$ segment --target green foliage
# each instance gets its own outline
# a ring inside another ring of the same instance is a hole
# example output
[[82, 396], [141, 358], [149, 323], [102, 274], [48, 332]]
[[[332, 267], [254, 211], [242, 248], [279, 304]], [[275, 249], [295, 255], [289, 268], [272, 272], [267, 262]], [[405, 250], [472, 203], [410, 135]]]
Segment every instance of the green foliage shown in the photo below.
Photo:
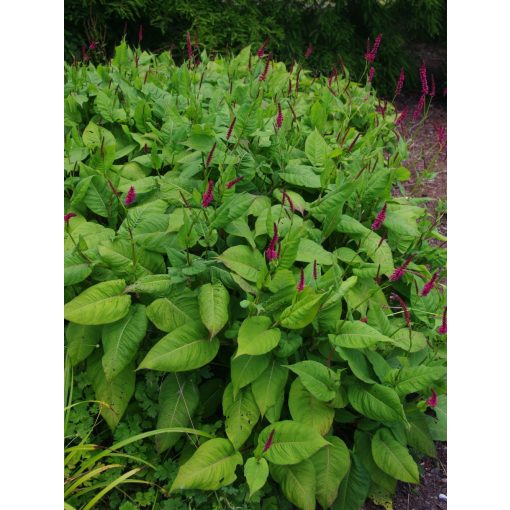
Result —
[[[64, 236], [66, 347], [66, 502], [70, 507], [206, 509], [228, 507], [253, 509], [280, 508], [360, 508], [371, 489], [394, 491], [397, 480], [418, 483], [417, 452], [435, 456], [433, 440], [446, 439], [445, 336], [438, 331], [447, 297], [439, 281], [425, 298], [420, 294], [445, 254], [428, 243], [434, 236], [426, 210], [392, 192], [407, 154], [406, 142], [396, 134], [394, 107], [381, 116], [370, 84], [361, 85], [342, 77], [330, 88], [325, 77], [312, 78], [308, 70], [272, 62], [265, 81], [260, 79], [265, 63], [245, 49], [234, 58], [211, 58], [203, 51], [200, 63], [175, 64], [168, 54], [152, 55], [121, 43], [110, 65], [66, 66], [65, 102], [72, 107], [65, 116], [65, 212], [76, 216], [66, 219]], [[389, 218], [376, 233], [370, 226], [385, 203]], [[388, 299], [396, 292], [409, 306], [409, 320]], [[389, 277], [410, 255], [414, 255], [402, 277], [395, 282]], [[438, 405], [425, 413], [433, 389], [438, 395]], [[287, 82], [295, 83], [299, 72], [300, 86], [288, 93]], [[280, 128], [276, 122], [279, 104], [284, 116]]]

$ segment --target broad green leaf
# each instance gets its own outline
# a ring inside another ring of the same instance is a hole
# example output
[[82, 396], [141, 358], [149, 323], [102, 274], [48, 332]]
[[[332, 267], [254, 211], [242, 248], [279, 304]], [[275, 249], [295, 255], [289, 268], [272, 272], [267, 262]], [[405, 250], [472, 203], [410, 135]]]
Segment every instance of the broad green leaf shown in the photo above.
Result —
[[319, 400], [327, 402], [333, 399], [335, 395], [334, 385], [338, 383], [339, 377], [324, 365], [318, 362], [310, 360], [305, 360], [292, 365], [286, 365], [289, 369], [298, 375], [305, 388]]
[[429, 428], [432, 438], [436, 441], [447, 441], [447, 395], [440, 395], [438, 398], [438, 403], [434, 410], [436, 418], [431, 417], [427, 416]]
[[419, 392], [428, 388], [433, 382], [443, 378], [446, 374], [446, 368], [439, 366], [428, 367], [426, 366], [418, 366], [414, 367], [404, 367], [396, 373], [391, 379], [391, 383], [394, 387], [395, 390], [401, 397], [415, 392]]
[[242, 388], [234, 398], [233, 392], [233, 386], [231, 382], [226, 388], [222, 398], [223, 414], [225, 417], [225, 431], [227, 436], [235, 448], [238, 449], [244, 444], [249, 437], [260, 416], [259, 410], [255, 401], [250, 387]]
[[350, 469], [351, 464], [350, 453], [345, 443], [339, 438], [335, 436], [326, 436], [325, 438], [330, 444], [321, 449], [310, 458], [311, 462], [314, 464], [316, 479], [316, 497], [322, 508], [326, 510], [331, 507], [337, 497], [340, 484]]
[[437, 454], [434, 442], [431, 435], [425, 415], [415, 408], [411, 409], [406, 408], [406, 414], [410, 427], [406, 432], [407, 436], [407, 441], [410, 446], [427, 455], [427, 456], [435, 458]]
[[148, 306], [146, 312], [148, 317], [159, 330], [166, 332], [171, 332], [177, 328], [198, 319], [199, 315], [199, 308], [196, 296], [191, 291], [174, 295], [168, 298], [157, 299]]
[[98, 215], [107, 218], [114, 213], [118, 205], [117, 200], [103, 178], [95, 174], [92, 178], [88, 186], [84, 201], [85, 205], [93, 212]]
[[348, 349], [340, 347], [336, 347], [336, 350], [342, 359], [344, 359], [348, 364], [350, 369], [357, 378], [369, 384], [373, 384], [378, 382], [373, 378], [375, 377], [363, 353], [356, 349]]
[[141, 278], [126, 288], [126, 292], [141, 294], [150, 294], [159, 295], [167, 293], [170, 289], [172, 284], [170, 275], [159, 274], [157, 275], [148, 275]]
[[270, 359], [269, 355], [253, 356], [244, 355], [235, 358], [231, 360], [231, 378], [233, 386], [233, 390], [234, 396], [241, 389], [254, 381], [263, 373], [270, 363]]
[[[262, 417], [267, 416], [270, 422], [277, 421], [279, 417], [283, 404], [284, 396], [284, 390], [288, 375], [288, 370], [282, 366], [278, 360], [273, 359], [257, 379], [251, 383], [252, 392]], [[272, 410], [274, 412], [270, 415], [267, 413]]]
[[215, 438], [207, 441], [199, 447], [188, 461], [180, 467], [177, 476], [173, 482], [170, 491], [173, 492], [180, 489], [216, 490], [224, 486], [230, 485], [235, 481], [237, 477], [235, 473], [236, 466], [243, 463], [242, 457], [227, 439], [221, 438]]
[[296, 258], [295, 260], [302, 262], [313, 263], [316, 259], [317, 264], [326, 265], [333, 265], [335, 257], [331, 252], [326, 251], [323, 247], [311, 240], [304, 238], [300, 240]]
[[309, 460], [304, 460], [298, 464], [292, 465], [277, 465], [271, 466], [271, 474], [274, 479], [280, 486], [283, 493], [288, 500], [300, 510], [315, 510], [316, 506], [315, 501], [316, 485], [314, 464]]
[[99, 345], [101, 337], [101, 328], [97, 326], [89, 326], [72, 323], [67, 325], [65, 332], [67, 352], [69, 356], [72, 366], [76, 365], [87, 358], [94, 350]]
[[250, 457], [246, 462], [244, 466], [244, 473], [250, 491], [248, 496], [250, 497], [264, 486], [267, 480], [269, 473], [269, 467], [267, 461], [263, 458]]
[[[316, 430], [302, 423], [287, 420], [273, 423], [262, 430], [259, 435], [256, 451], [270, 462], [279, 465], [296, 464], [308, 458], [315, 453], [321, 448], [329, 444]], [[263, 450], [270, 435], [274, 431], [270, 447], [264, 452]]]
[[[157, 428], [187, 427], [192, 424], [192, 417], [200, 402], [198, 387], [190, 376], [186, 374], [175, 374], [167, 375], [161, 386], [159, 395]], [[182, 434], [178, 433], [167, 433], [156, 436], [156, 448], [159, 454], [174, 446]]]
[[372, 440], [372, 454], [375, 462], [379, 468], [391, 476], [399, 480], [410, 483], [419, 483], [419, 474], [418, 467], [406, 448], [396, 440], [390, 430], [382, 428], [377, 431]]
[[86, 279], [92, 273], [92, 268], [89, 262], [85, 260], [82, 256], [76, 253], [66, 252], [64, 256], [64, 286], [73, 285]]
[[107, 381], [99, 357], [88, 364], [87, 371], [88, 376], [92, 383], [95, 394], [97, 400], [103, 402], [108, 405], [101, 405], [100, 412], [111, 430], [115, 430], [124, 413], [135, 390], [135, 374], [133, 365], [128, 366], [111, 381]]
[[126, 285], [124, 280], [111, 280], [105, 282], [99, 283], [88, 288], [75, 298], [64, 306], [64, 318], [74, 323], [86, 325], [96, 325], [105, 324], [117, 321], [123, 317], [128, 313], [132, 297], [124, 293]]
[[104, 326], [102, 333], [102, 341], [104, 352], [102, 359], [102, 363], [105, 375], [108, 381], [112, 380], [118, 374], [123, 371], [125, 367], [133, 361], [140, 345], [145, 335], [147, 327], [147, 320], [145, 312], [145, 305], [137, 304], [130, 308], [128, 314], [118, 321]]
[[308, 135], [308, 136], [305, 142], [305, 153], [312, 165], [317, 166], [323, 166], [326, 159], [326, 156], [330, 149], [324, 139], [316, 129]]
[[412, 331], [410, 336], [408, 328], [402, 328], [395, 332], [391, 337], [391, 339], [395, 345], [395, 346], [412, 353], [417, 352], [426, 348], [427, 346], [427, 340], [424, 334], [420, 332], [416, 331]]
[[368, 359], [373, 367], [374, 371], [381, 382], [384, 382], [388, 373], [391, 369], [391, 367], [381, 354], [375, 351], [368, 350], [365, 350], [365, 355]]
[[335, 410], [327, 404], [315, 398], [303, 385], [299, 379], [295, 379], [291, 386], [288, 399], [288, 404], [291, 416], [294, 421], [301, 422], [317, 431], [323, 436], [329, 431], [332, 425], [335, 413]]
[[396, 392], [390, 388], [379, 384], [375, 384], [371, 386], [365, 385], [354, 384], [348, 387], [348, 395], [349, 401], [356, 411], [373, 420], [385, 422], [405, 421], [404, 411], [399, 398]]
[[281, 334], [280, 330], [277, 328], [270, 329], [272, 322], [270, 317], [260, 316], [249, 317], [243, 321], [239, 330], [238, 337], [238, 348], [236, 354], [236, 358], [242, 355], [262, 355], [274, 349], [278, 344]]
[[305, 293], [306, 289], [299, 294], [296, 302], [283, 310], [280, 316], [279, 323], [284, 327], [291, 329], [299, 329], [303, 328], [312, 322], [319, 310], [321, 301], [323, 297], [322, 295], [317, 295], [310, 289]]
[[361, 349], [372, 346], [380, 342], [387, 342], [392, 343], [392, 339], [380, 333], [375, 329], [360, 321], [345, 322], [339, 334], [335, 335], [328, 335], [331, 343], [336, 346], [353, 349]]
[[237, 245], [225, 250], [218, 258], [223, 264], [249, 282], [256, 282], [259, 276], [259, 272], [265, 264], [263, 255], [258, 250], [254, 250], [246, 245]]
[[212, 361], [218, 352], [219, 348], [219, 341], [216, 337], [209, 341], [207, 330], [198, 321], [194, 321], [179, 327], [162, 338], [148, 353], [137, 369], [147, 369], [158, 370], [168, 372], [180, 372], [192, 370], [202, 367]]
[[369, 475], [363, 467], [358, 457], [354, 455], [352, 459], [351, 466], [348, 472], [345, 476], [340, 485], [337, 498], [333, 506], [333, 510], [359, 510], [362, 506], [368, 494], [371, 480]]
[[312, 167], [305, 165], [288, 164], [284, 171], [278, 174], [281, 179], [287, 183], [306, 188], [316, 189], [321, 187], [320, 177], [314, 172]]
[[201, 287], [199, 291], [198, 299], [200, 315], [203, 323], [207, 328], [212, 338], [224, 327], [228, 320], [228, 307], [230, 298], [228, 292], [220, 282], [213, 284], [206, 284]]

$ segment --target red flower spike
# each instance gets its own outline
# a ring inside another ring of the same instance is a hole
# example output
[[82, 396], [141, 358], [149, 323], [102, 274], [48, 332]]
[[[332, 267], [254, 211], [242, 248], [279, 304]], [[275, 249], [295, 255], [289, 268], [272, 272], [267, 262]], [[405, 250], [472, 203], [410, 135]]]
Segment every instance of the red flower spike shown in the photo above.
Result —
[[134, 187], [132, 186], [131, 186], [128, 191], [125, 198], [124, 203], [127, 206], [129, 206], [135, 201], [136, 197], [136, 192]]
[[372, 66], [369, 71], [367, 79], [368, 83], [371, 83], [375, 74], [375, 68]]
[[379, 229], [382, 225], [385, 219], [386, 215], [387, 204], [385, 203], [382, 209], [381, 210], [377, 215], [371, 227], [374, 231]]
[[427, 95], [429, 91], [429, 89], [427, 79], [427, 72], [426, 68], [425, 63], [422, 63], [419, 69], [420, 80], [422, 87], [422, 93], [423, 95]]
[[399, 267], [395, 269], [391, 276], [389, 277], [390, 281], [396, 281], [400, 279], [403, 275], [405, 271], [410, 263], [413, 257], [414, 256], [411, 256]]
[[447, 307], [445, 306], [444, 308], [442, 320], [442, 324], [441, 325], [438, 329], [438, 333], [442, 335], [445, 334], [447, 334]]
[[265, 65], [263, 71], [259, 77], [260, 82], [261, 81], [265, 81], [267, 77], [268, 69], [269, 71], [269, 66], [272, 55], [271, 52], [267, 57]]
[[188, 60], [193, 60], [193, 52], [192, 48], [191, 39], [189, 31], [187, 33], [187, 48]]
[[317, 280], [318, 278], [317, 263], [316, 259], [314, 259], [313, 268], [313, 276], [314, 280]]
[[271, 446], [273, 441], [274, 433], [275, 435], [275, 430], [273, 429], [270, 434], [263, 448], [263, 452], [262, 453], [266, 452]]
[[244, 176], [240, 176], [230, 181], [226, 184], [226, 189], [231, 189], [232, 187], [243, 179], [244, 179]]
[[435, 392], [433, 388], [431, 391], [432, 395], [427, 399], [426, 403], [428, 406], [433, 408], [437, 406], [438, 402], [438, 400], [436, 392]]
[[396, 86], [395, 93], [395, 97], [397, 97], [401, 92], [404, 84], [405, 78], [404, 68], [401, 68], [400, 75]]
[[284, 118], [283, 115], [281, 105], [282, 104], [278, 103], [278, 113], [276, 119], [276, 128], [279, 129], [282, 127]]
[[211, 163], [212, 159], [217, 143], [215, 142], [208, 155], [206, 161], [205, 166], [206, 168], [209, 167], [210, 163]]
[[143, 37], [143, 27], [141, 24], [139, 27], [138, 38], [138, 42], [140, 43], [142, 41]]
[[96, 49], [96, 45], [94, 41], [92, 41], [89, 46], [89, 50], [94, 50]]
[[304, 289], [305, 282], [304, 281], [304, 272], [302, 268], [300, 270], [300, 279], [297, 286], [297, 290], [298, 292], [302, 292]]
[[259, 48], [257, 52], [257, 57], [261, 58], [264, 56], [265, 48], [268, 42], [269, 42], [269, 38], [266, 38], [266, 39], [263, 43]]
[[400, 126], [405, 120], [407, 118], [408, 112], [408, 106], [406, 106], [402, 112], [400, 114], [396, 120], [395, 123], [396, 126]]
[[205, 209], [209, 206], [213, 199], [213, 194], [214, 182], [213, 180], [209, 180], [207, 189], [206, 190], [203, 195], [202, 200], [202, 205]]
[[73, 212], [70, 212], [64, 215], [64, 220], [67, 224], [68, 223], [70, 219], [77, 216], [77, 214]]
[[226, 139], [229, 140], [232, 134], [234, 126], [236, 122], [236, 117], [234, 117], [231, 122], [226, 135]]
[[434, 287], [439, 276], [439, 271], [436, 271], [432, 277], [431, 280], [426, 283], [423, 288], [421, 293], [421, 297], [426, 297]]
[[399, 303], [402, 309], [405, 321], [407, 326], [410, 327], [410, 314], [404, 301], [400, 296], [395, 293], [393, 293], [391, 297]]
[[446, 145], [446, 130], [444, 126], [437, 126], [436, 129], [437, 136], [439, 145], [441, 151]]
[[416, 121], [419, 117], [424, 107], [425, 103], [425, 94], [422, 94], [420, 97], [419, 101], [413, 113], [413, 120]]
[[309, 58], [312, 55], [313, 51], [313, 47], [311, 42], [309, 43], [304, 55], [305, 58]]
[[374, 44], [371, 50], [369, 50], [369, 45], [370, 41], [368, 38], [367, 45], [367, 51], [365, 54], [365, 59], [369, 62], [374, 62], [375, 59], [382, 39], [382, 33], [378, 34], [374, 42]]
[[274, 223], [273, 226], [273, 236], [266, 250], [266, 257], [269, 262], [279, 257], [279, 252], [277, 253], [275, 248], [279, 240], [278, 231], [276, 223]]

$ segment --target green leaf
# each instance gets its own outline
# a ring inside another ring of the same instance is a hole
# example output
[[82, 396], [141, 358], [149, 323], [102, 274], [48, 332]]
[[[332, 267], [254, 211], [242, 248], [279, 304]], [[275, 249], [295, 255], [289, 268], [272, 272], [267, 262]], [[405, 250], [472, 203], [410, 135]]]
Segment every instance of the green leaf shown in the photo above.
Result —
[[404, 411], [399, 398], [396, 392], [390, 388], [377, 384], [369, 386], [354, 384], [348, 387], [348, 395], [349, 401], [356, 411], [373, 420], [386, 422], [405, 421]]
[[246, 462], [244, 466], [244, 472], [247, 483], [250, 490], [249, 497], [250, 497], [265, 485], [269, 472], [269, 467], [267, 461], [263, 458], [256, 459], [255, 457], [250, 457]]
[[363, 353], [355, 349], [347, 349], [336, 346], [336, 350], [342, 359], [346, 360], [351, 370], [356, 377], [364, 382], [371, 384], [377, 383], [366, 359]]
[[392, 379], [391, 382], [394, 386], [395, 391], [401, 396], [404, 396], [415, 392], [419, 392], [428, 388], [433, 382], [443, 378], [446, 374], [446, 368], [439, 366], [428, 367], [426, 366], [417, 366], [415, 367], [405, 367], [398, 371]]
[[237, 478], [235, 472], [236, 466], [243, 463], [241, 454], [235, 450], [231, 443], [227, 439], [221, 438], [216, 438], [207, 441], [199, 447], [188, 461], [180, 467], [176, 478], [172, 484], [170, 492], [174, 492], [180, 489], [216, 490], [224, 486], [232, 484]]
[[302, 510], [315, 510], [315, 494], [316, 490], [315, 471], [313, 463], [309, 460], [305, 460], [297, 464], [290, 466], [271, 466], [271, 474], [275, 481], [279, 484], [284, 495], [293, 505]]
[[318, 432], [323, 436], [329, 431], [332, 425], [335, 413], [334, 409], [323, 402], [315, 398], [303, 385], [299, 379], [295, 379], [290, 388], [288, 403], [291, 416], [293, 420], [309, 426]]
[[436, 441], [447, 441], [447, 395], [440, 395], [438, 398], [438, 403], [434, 410], [437, 418], [427, 417], [429, 424], [429, 429], [431, 433], [432, 438]]
[[259, 418], [260, 414], [250, 387], [244, 388], [239, 391], [235, 398], [233, 394], [233, 386], [231, 382], [226, 388], [223, 397], [222, 407], [225, 418], [225, 431], [227, 436], [235, 448], [239, 449], [246, 441], [250, 437], [251, 433]]
[[203, 323], [207, 328], [212, 338], [224, 327], [228, 320], [229, 293], [220, 282], [213, 284], [206, 284], [201, 287], [199, 291], [198, 299], [200, 315]]
[[105, 377], [99, 357], [98, 358], [88, 364], [87, 373], [91, 381], [95, 393], [96, 399], [107, 404], [100, 407], [100, 413], [112, 431], [116, 428], [124, 413], [135, 390], [135, 374], [133, 364], [127, 367], [113, 379], [109, 382]]
[[265, 264], [263, 255], [258, 250], [254, 250], [246, 245], [237, 245], [225, 250], [218, 258], [223, 264], [249, 282], [256, 282], [258, 279], [260, 270]]
[[126, 288], [125, 292], [141, 294], [152, 294], [159, 295], [167, 293], [170, 289], [172, 285], [171, 278], [169, 275], [159, 274], [157, 275], [148, 275], [141, 278]]
[[117, 201], [112, 192], [102, 177], [97, 175], [92, 177], [91, 181], [89, 184], [84, 200], [85, 205], [94, 213], [107, 219], [117, 207]]
[[67, 325], [65, 332], [67, 352], [69, 356], [72, 366], [76, 365], [87, 358], [94, 350], [97, 345], [99, 344], [101, 336], [101, 328], [97, 326], [89, 326], [72, 323]]
[[283, 310], [280, 316], [279, 323], [284, 327], [291, 329], [301, 329], [311, 323], [317, 314], [320, 308], [320, 303], [324, 295], [315, 295], [312, 289], [306, 289], [298, 294], [297, 301], [293, 304]]
[[305, 388], [319, 400], [327, 402], [333, 399], [335, 395], [334, 384], [338, 383], [339, 377], [324, 365], [318, 362], [310, 360], [305, 360], [292, 365], [286, 365], [289, 369], [298, 375]]
[[64, 286], [73, 285], [86, 279], [92, 273], [92, 268], [89, 263], [79, 254], [70, 252], [66, 252], [64, 255]]
[[157, 299], [148, 306], [146, 312], [148, 317], [159, 330], [166, 332], [171, 332], [177, 328], [195, 320], [199, 317], [199, 307], [197, 299], [193, 293], [189, 292], [180, 293], [168, 298]]
[[391, 336], [391, 340], [394, 342], [395, 346], [412, 353], [417, 352], [426, 348], [427, 346], [427, 340], [423, 333], [416, 331], [411, 331], [411, 338], [409, 335], [409, 331], [406, 327], [397, 331]]
[[320, 177], [314, 172], [312, 167], [305, 165], [288, 164], [284, 172], [279, 172], [278, 176], [284, 181], [290, 184], [307, 188], [316, 189], [321, 187]]
[[284, 396], [284, 390], [288, 375], [288, 370], [279, 364], [279, 360], [273, 359], [264, 371], [251, 385], [253, 394], [261, 415], [263, 418], [267, 413], [269, 422], [278, 421], [283, 404]]
[[352, 461], [350, 470], [345, 476], [340, 485], [337, 498], [333, 506], [333, 510], [359, 510], [367, 497], [370, 485], [370, 477], [364, 468], [356, 455], [354, 455]]
[[323, 166], [327, 156], [326, 156], [329, 151], [329, 147], [319, 132], [315, 128], [308, 136], [305, 142], [305, 153], [312, 165], [317, 166]]
[[[169, 374], [164, 380], [160, 390], [159, 396], [157, 428], [188, 427], [192, 422], [192, 417], [198, 406], [200, 401], [198, 388], [191, 376], [184, 374]], [[160, 454], [166, 450], [173, 447], [178, 441], [182, 434], [178, 433], [167, 433], [156, 436], [156, 449]]]
[[231, 360], [231, 380], [232, 380], [234, 396], [242, 388], [256, 380], [265, 370], [268, 366], [270, 361], [269, 355], [253, 356], [244, 355], [235, 358]]
[[102, 333], [102, 340], [104, 352], [102, 359], [102, 363], [106, 378], [109, 382], [111, 380], [133, 361], [140, 345], [145, 335], [147, 327], [147, 320], [145, 312], [145, 305], [137, 304], [130, 308], [128, 314], [118, 321], [104, 326]]
[[335, 436], [326, 436], [325, 438], [330, 444], [321, 449], [310, 458], [311, 462], [314, 464], [316, 479], [316, 496], [317, 500], [323, 509], [327, 510], [333, 504], [337, 497], [340, 484], [350, 469], [351, 463], [349, 451], [343, 440]]
[[[321, 448], [329, 444], [316, 430], [302, 423], [288, 420], [273, 423], [262, 430], [259, 435], [258, 442], [256, 450], [271, 463], [280, 465], [295, 464], [307, 459], [315, 453]], [[271, 446], [263, 453], [264, 446], [268, 440], [270, 435], [274, 430]]]
[[278, 345], [281, 334], [280, 330], [277, 328], [270, 329], [272, 321], [269, 317], [260, 316], [249, 317], [243, 321], [239, 330], [238, 337], [238, 348], [235, 357], [246, 354], [251, 355], [262, 355], [272, 350]]
[[302, 238], [299, 243], [297, 254], [295, 260], [302, 262], [313, 263], [315, 259], [317, 263], [323, 265], [331, 265], [335, 262], [335, 258], [332, 253], [327, 251], [321, 246], [310, 239]]
[[111, 280], [94, 285], [88, 288], [64, 306], [64, 318], [72, 322], [85, 325], [96, 325], [105, 324], [117, 321], [123, 317], [128, 313], [131, 301], [131, 296], [123, 293], [126, 287], [125, 280]]
[[406, 431], [408, 444], [414, 448], [430, 457], [436, 458], [437, 454], [434, 442], [431, 435], [425, 415], [415, 408], [411, 409], [406, 409], [406, 415], [410, 426], [409, 430]]
[[375, 462], [379, 468], [391, 476], [399, 480], [410, 483], [419, 483], [419, 474], [418, 467], [406, 448], [400, 443], [396, 441], [391, 431], [385, 428], [380, 428], [372, 438], [372, 454]]
[[336, 335], [328, 335], [330, 341], [333, 345], [353, 349], [360, 349], [372, 346], [380, 342], [384, 342], [393, 343], [392, 339], [380, 333], [380, 332], [364, 323], [359, 321], [347, 322], [342, 326], [341, 333]]
[[168, 372], [178, 372], [187, 371], [202, 367], [212, 361], [218, 352], [219, 348], [219, 341], [216, 337], [209, 341], [207, 332], [200, 322], [194, 321], [179, 327], [162, 338], [148, 353], [137, 369], [147, 369], [158, 370]]

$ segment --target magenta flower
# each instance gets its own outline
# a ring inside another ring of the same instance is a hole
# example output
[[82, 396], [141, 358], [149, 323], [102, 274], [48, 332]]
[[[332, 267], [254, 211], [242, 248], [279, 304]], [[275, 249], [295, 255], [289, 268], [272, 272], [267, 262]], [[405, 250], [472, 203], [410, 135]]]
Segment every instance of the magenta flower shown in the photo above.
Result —
[[397, 97], [401, 92], [404, 84], [405, 78], [404, 68], [401, 68], [399, 79], [398, 79], [395, 91], [395, 97]]
[[447, 333], [447, 307], [445, 306], [444, 308], [442, 320], [442, 324], [441, 325], [438, 329], [438, 333], [442, 335]]
[[138, 37], [138, 42], [140, 43], [142, 41], [143, 37], [143, 26], [141, 25], [139, 26]]
[[396, 268], [390, 277], [389, 276], [390, 281], [396, 281], [400, 279], [403, 275], [405, 271], [413, 258], [413, 256], [409, 256], [406, 260], [400, 267]]
[[430, 281], [427, 282], [424, 286], [420, 295], [423, 297], [426, 297], [434, 287], [439, 276], [439, 271], [436, 271], [432, 277]]
[[413, 113], [413, 120], [416, 121], [419, 117], [424, 107], [425, 103], [425, 94], [422, 94], [420, 97], [419, 101]]
[[265, 81], [267, 77], [268, 69], [269, 71], [269, 66], [272, 55], [271, 52], [267, 57], [263, 71], [259, 77], [260, 82], [261, 81]]
[[382, 225], [385, 219], [386, 215], [387, 204], [385, 203], [383, 207], [377, 215], [376, 218], [372, 224], [371, 228], [375, 231], [379, 229]]
[[279, 257], [279, 252], [277, 253], [275, 248], [279, 240], [278, 231], [276, 223], [273, 224], [273, 229], [274, 231], [273, 236], [266, 250], [266, 257], [268, 261], [269, 262]]
[[372, 66], [369, 71], [367, 79], [368, 83], [371, 83], [375, 74], [375, 68]]
[[446, 145], [446, 128], [443, 126], [437, 126], [436, 129], [437, 136], [439, 145], [441, 151]]
[[398, 294], [394, 293], [392, 293], [391, 297], [399, 303], [402, 309], [405, 321], [407, 326], [410, 327], [410, 314], [408, 309], [404, 301]]
[[305, 58], [309, 58], [312, 55], [313, 51], [313, 47], [311, 42], [310, 41], [304, 55]]
[[193, 51], [192, 47], [190, 34], [188, 30], [187, 35], [187, 49], [188, 59], [191, 61], [193, 58]]
[[429, 91], [429, 89], [427, 79], [427, 72], [426, 68], [425, 63], [422, 63], [419, 69], [420, 80], [422, 87], [422, 95], [427, 95]]
[[232, 134], [234, 126], [236, 122], [236, 117], [234, 117], [231, 122], [226, 135], [226, 140], [229, 140]]
[[282, 205], [284, 205], [286, 199], [292, 212], [296, 211], [295, 210], [295, 207], [290, 197], [286, 191], [283, 191], [282, 198]]
[[305, 283], [304, 280], [304, 272], [302, 268], [300, 270], [300, 277], [299, 281], [297, 285], [297, 291], [299, 292], [303, 291]]
[[207, 188], [203, 195], [202, 200], [202, 205], [205, 209], [209, 206], [213, 199], [213, 195], [214, 181], [209, 179]]
[[273, 429], [270, 434], [263, 448], [263, 453], [267, 451], [271, 446], [273, 441], [274, 433], [275, 435], [275, 430]]
[[230, 189], [236, 184], [243, 179], [244, 179], [244, 176], [240, 176], [230, 181], [226, 184], [226, 189]]
[[127, 206], [129, 206], [135, 201], [136, 197], [136, 192], [134, 187], [132, 186], [131, 186], [128, 191], [124, 200], [124, 204]]
[[428, 406], [433, 408], [437, 406], [438, 402], [438, 400], [436, 392], [435, 392], [433, 388], [431, 391], [432, 395], [427, 399], [426, 403]]
[[405, 120], [407, 118], [408, 112], [408, 106], [406, 106], [402, 112], [400, 114], [396, 120], [395, 123], [396, 126], [400, 126]]
[[70, 219], [77, 216], [77, 214], [73, 212], [70, 212], [64, 215], [64, 220], [67, 224], [68, 223]]
[[96, 49], [96, 45], [94, 41], [92, 41], [89, 46], [89, 50], [94, 50]]
[[313, 276], [314, 280], [317, 280], [318, 278], [317, 262], [315, 258], [314, 260], [313, 267]]
[[269, 42], [269, 38], [266, 38], [265, 40], [259, 48], [257, 52], [257, 57], [261, 58], [264, 56], [265, 48], [268, 42]]
[[207, 157], [205, 165], [206, 169], [210, 164], [217, 144], [216, 142], [215, 142], [210, 151]]
[[365, 54], [365, 59], [369, 62], [374, 62], [382, 39], [382, 34], [378, 34], [374, 42], [374, 44], [371, 50], [369, 50], [369, 48], [370, 40], [367, 41], [367, 51]]
[[284, 118], [283, 115], [281, 105], [282, 104], [278, 103], [278, 113], [276, 119], [276, 128], [279, 129], [282, 127]]

